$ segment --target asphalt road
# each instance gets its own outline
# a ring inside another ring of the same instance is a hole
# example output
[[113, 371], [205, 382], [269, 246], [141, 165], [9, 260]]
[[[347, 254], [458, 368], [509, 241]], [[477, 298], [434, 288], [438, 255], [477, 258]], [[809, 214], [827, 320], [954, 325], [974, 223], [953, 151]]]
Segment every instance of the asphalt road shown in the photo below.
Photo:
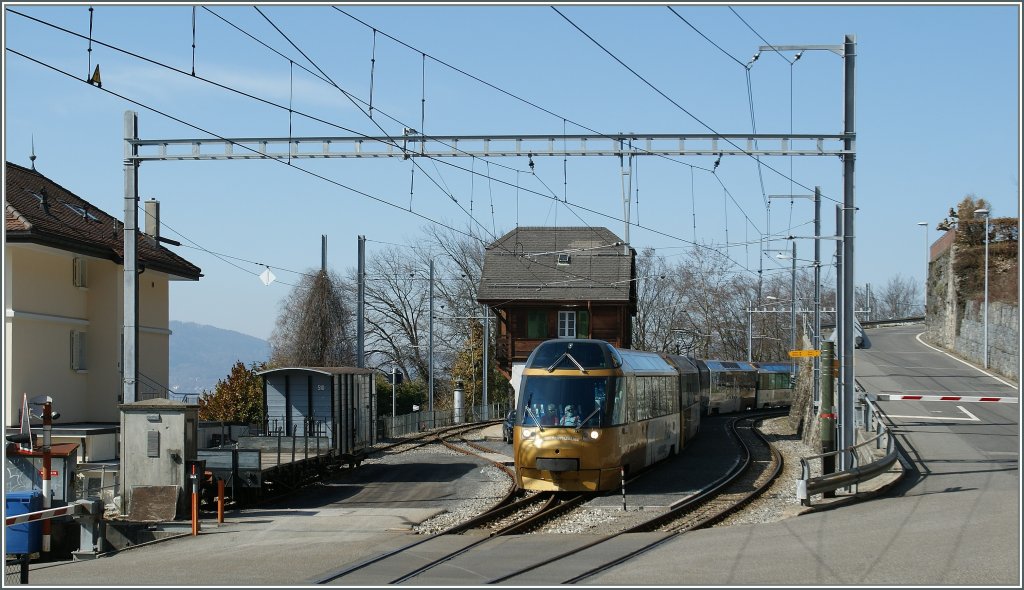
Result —
[[[585, 582], [605, 586], [750, 586], [919, 585], [1020, 586], [1019, 403], [881, 402], [898, 432], [898, 439], [911, 463], [905, 481], [885, 498], [765, 524], [737, 525], [690, 532]], [[205, 525], [202, 534], [157, 543], [93, 561], [34, 564], [29, 578], [32, 585], [105, 586], [178, 585], [303, 586], [327, 572], [412, 541], [411, 527], [444, 509], [440, 499], [467, 498], [480, 483], [482, 462], [462, 456], [432, 457], [425, 464], [376, 469], [366, 463], [349, 478], [311, 491], [277, 506], [231, 514], [224, 526]], [[870, 329], [871, 348], [855, 351], [857, 378], [870, 391], [980, 392], [1016, 395], [1016, 390], [916, 341], [917, 327]], [[511, 545], [534, 556], [557, 553], [568, 543], [564, 535], [531, 535], [527, 543], [494, 544], [493, 555], [482, 558], [480, 567], [511, 558]]]
[[[821, 513], [808, 514], [771, 524], [736, 526], [695, 531], [589, 581], [594, 584], [617, 585], [941, 585], [1020, 586], [1021, 537], [1019, 456], [1020, 434], [1020, 404], [897, 401], [880, 403], [896, 428], [898, 440], [911, 464], [902, 483], [886, 497]], [[855, 351], [855, 370], [859, 381], [870, 392], [938, 393], [1018, 395], [1015, 389], [916, 340], [920, 325], [868, 330], [872, 348]]]

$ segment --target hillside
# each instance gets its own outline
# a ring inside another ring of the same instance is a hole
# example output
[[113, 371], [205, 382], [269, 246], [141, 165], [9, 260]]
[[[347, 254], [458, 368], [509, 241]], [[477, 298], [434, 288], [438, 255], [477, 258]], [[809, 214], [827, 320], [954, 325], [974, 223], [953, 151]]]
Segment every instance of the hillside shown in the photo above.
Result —
[[247, 365], [268, 360], [270, 353], [270, 347], [267, 341], [234, 331], [191, 322], [169, 321], [169, 327], [172, 332], [169, 345], [169, 388], [177, 394], [197, 394], [205, 390], [212, 391], [218, 380], [225, 378], [234, 362], [241, 361]]

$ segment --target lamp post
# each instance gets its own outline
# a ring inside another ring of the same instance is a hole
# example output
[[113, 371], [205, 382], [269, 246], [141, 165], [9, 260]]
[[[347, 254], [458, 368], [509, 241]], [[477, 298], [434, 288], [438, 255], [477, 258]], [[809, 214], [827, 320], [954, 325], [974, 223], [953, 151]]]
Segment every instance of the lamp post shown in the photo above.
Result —
[[990, 213], [988, 208], [984, 208], [975, 210], [975, 216], [984, 216], [985, 222], [985, 230], [984, 241], [985, 245], [984, 280], [984, 325], [983, 348], [983, 367], [988, 370], [988, 305], [989, 301], [988, 288], [989, 266], [988, 261], [989, 239], [989, 221]]
[[925, 259], [926, 263], [925, 268], [925, 294], [924, 315], [927, 315], [928, 284], [928, 280], [930, 260], [930, 256], [928, 234], [928, 223], [925, 221], [921, 221], [916, 224], [925, 228]]

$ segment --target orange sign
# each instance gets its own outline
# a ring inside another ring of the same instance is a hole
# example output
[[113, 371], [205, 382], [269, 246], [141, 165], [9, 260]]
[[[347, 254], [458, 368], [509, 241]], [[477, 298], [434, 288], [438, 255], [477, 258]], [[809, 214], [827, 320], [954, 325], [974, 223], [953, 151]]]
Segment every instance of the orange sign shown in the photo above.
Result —
[[[52, 478], [53, 477], [57, 477], [60, 473], [56, 470], [51, 470], [50, 474]], [[44, 470], [40, 469], [39, 474], [41, 477], [44, 476]]]
[[820, 350], [792, 350], [788, 353], [790, 357], [815, 357], [820, 356]]

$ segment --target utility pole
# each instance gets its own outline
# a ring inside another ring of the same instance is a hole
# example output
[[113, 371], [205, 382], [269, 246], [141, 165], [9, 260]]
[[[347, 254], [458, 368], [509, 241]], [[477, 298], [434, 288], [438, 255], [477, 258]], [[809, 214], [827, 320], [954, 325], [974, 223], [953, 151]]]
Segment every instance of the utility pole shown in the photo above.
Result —
[[[842, 368], [844, 375], [842, 403], [845, 414], [842, 425], [842, 443], [844, 450], [853, 447], [855, 433], [853, 419], [855, 390], [854, 351], [855, 321], [854, 314], [855, 302], [854, 283], [855, 279], [854, 226], [854, 214], [856, 210], [854, 195], [855, 143], [855, 70], [856, 48], [855, 36], [847, 34], [844, 40], [844, 76], [845, 94], [844, 153], [843, 158], [844, 204], [843, 244], [844, 256], [844, 306], [843, 310], [845, 331], [843, 335], [844, 345], [842, 352], [844, 358]], [[842, 455], [843, 462], [841, 467], [844, 471], [852, 468], [852, 457], [845, 451]]]
[[490, 312], [488, 306], [483, 305], [483, 348], [482, 371], [483, 375], [482, 384], [482, 401], [484, 408], [484, 420], [489, 420], [489, 406], [488, 393], [489, 371], [489, 318]]
[[753, 338], [752, 331], [752, 302], [748, 300], [747, 315], [748, 322], [747, 323], [747, 362], [752, 362], [752, 342]]
[[123, 262], [123, 308], [122, 392], [121, 396], [123, 404], [136, 402], [138, 366], [138, 280], [137, 274], [138, 178], [139, 159], [137, 159], [138, 147], [135, 142], [138, 138], [138, 116], [134, 111], [126, 111], [124, 115], [124, 195]]
[[[814, 339], [813, 348], [820, 351], [822, 346], [820, 309], [821, 305], [820, 299], [821, 243], [821, 236], [820, 209], [821, 203], [819, 186], [815, 186], [814, 199], [815, 218], [814, 223], [814, 233], [815, 237], [814, 246]], [[821, 401], [821, 362], [820, 355], [813, 357], [813, 373], [814, 389], [812, 405]]]
[[364, 325], [365, 305], [365, 235], [358, 235], [358, 269], [357, 273], [358, 277], [357, 314], [357, 368], [365, 368], [365, 329]]
[[434, 306], [434, 262], [432, 258], [429, 262], [429, 304], [428, 361], [429, 365], [428, 372], [428, 379], [429, 383], [428, 388], [428, 409], [431, 413], [431, 425], [433, 426], [434, 417], [433, 414], [434, 384], [433, 340]]
[[[835, 423], [836, 419], [833, 390], [833, 374], [834, 344], [830, 342], [822, 342], [821, 357], [825, 363], [822, 371], [821, 396], [821, 403], [819, 412], [820, 424], [820, 435], [821, 453], [826, 454], [835, 451]], [[822, 458], [822, 472], [826, 475], [835, 472], [835, 455], [830, 455]], [[834, 491], [825, 492], [826, 497], [834, 497]]]

